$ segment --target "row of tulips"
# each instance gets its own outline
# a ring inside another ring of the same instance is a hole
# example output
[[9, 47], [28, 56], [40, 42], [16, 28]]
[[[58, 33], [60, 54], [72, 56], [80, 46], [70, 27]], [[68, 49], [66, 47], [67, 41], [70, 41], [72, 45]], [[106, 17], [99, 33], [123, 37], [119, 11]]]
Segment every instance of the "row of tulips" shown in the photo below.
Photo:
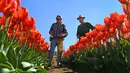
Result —
[[130, 48], [129, 50], [130, 44], [130, 23], [129, 18], [130, 14], [129, 13], [130, 1], [126, 0], [119, 0], [120, 3], [122, 3], [122, 7], [124, 11], [125, 14], [120, 14], [116, 12], [110, 14], [110, 17], [105, 17], [104, 20], [104, 24], [97, 24], [95, 25], [95, 29], [88, 33], [87, 32], [85, 37], [81, 37], [81, 39], [75, 43], [76, 44], [70, 46], [68, 50], [63, 53], [63, 60], [67, 65], [76, 70], [79, 70], [79, 72], [84, 73], [121, 73], [129, 73], [130, 71]]
[[74, 53], [72, 52], [76, 52], [83, 49], [84, 47], [84, 49], [88, 49], [90, 47], [99, 47], [101, 44], [105, 46], [107, 41], [108, 41], [112, 40], [111, 41], [114, 45], [114, 40], [120, 39], [120, 37], [126, 38], [130, 38], [130, 21], [128, 20], [128, 16], [125, 14], [119, 14], [116, 12], [113, 13], [112, 14], [111, 12], [110, 17], [105, 17], [104, 20], [104, 24], [97, 24], [95, 25], [95, 29], [92, 31], [88, 33], [86, 33], [86, 37], [81, 37], [81, 40], [77, 41], [73, 46], [72, 44], [66, 52], [64, 52], [63, 56], [65, 56]]
[[[3, 15], [0, 19], [1, 30], [6, 29], [7, 29], [8, 37], [9, 38], [13, 38], [14, 36], [15, 40], [17, 37], [17, 43], [18, 41], [19, 45], [22, 45], [26, 40], [26, 45], [31, 46], [29, 47], [33, 47], [37, 50], [41, 51], [42, 50], [47, 51], [49, 46], [47, 42], [45, 42], [45, 38], [42, 38], [42, 37], [39, 31], [37, 29], [36, 31], [35, 21], [33, 17], [29, 17], [28, 14], [28, 10], [26, 8], [22, 7], [18, 7], [18, 9], [17, 10], [13, 10], [13, 12], [11, 12], [7, 11], [6, 14]], [[11, 9], [7, 9], [11, 11], [12, 8], [9, 8]], [[34, 46], [33, 45], [34, 43]]]
[[45, 73], [45, 69], [42, 67], [43, 63], [47, 60], [47, 56], [46, 56], [48, 52], [49, 45], [46, 41], [45, 43], [45, 38], [42, 37], [40, 31], [37, 30], [36, 27], [34, 18], [29, 16], [29, 13], [27, 9], [23, 7], [20, 6], [20, 0], [1, 0], [0, 3], [0, 11], [2, 14], [2, 16], [0, 18], [0, 73], [6, 73], [10, 72], [14, 73], [29, 72], [34, 72]]
[[90, 47], [99, 47], [101, 44], [105, 46], [106, 44], [106, 42], [111, 40], [111, 41], [114, 45], [114, 40], [120, 39], [120, 37], [126, 38], [130, 38], [130, 32], [129, 34], [130, 30], [130, 22], [126, 19], [126, 15], [122, 14], [119, 14], [116, 12], [113, 13], [112, 14], [111, 12], [110, 17], [105, 17], [104, 19], [104, 23], [103, 25], [99, 24], [96, 24], [95, 29], [92, 31], [88, 33], [86, 33], [86, 37], [81, 37], [81, 40], [77, 41], [76, 44], [70, 46], [68, 50], [62, 55], [65, 56], [74, 52], [76, 52], [84, 48], [84, 49], [88, 49]]

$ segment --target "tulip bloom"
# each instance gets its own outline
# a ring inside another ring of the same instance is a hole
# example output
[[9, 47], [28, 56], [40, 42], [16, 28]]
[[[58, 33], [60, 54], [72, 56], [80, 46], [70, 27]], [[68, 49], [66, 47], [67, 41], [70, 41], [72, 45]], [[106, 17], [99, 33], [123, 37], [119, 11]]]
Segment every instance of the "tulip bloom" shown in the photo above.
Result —
[[124, 4], [128, 3], [128, 0], [117, 0], [121, 3]]

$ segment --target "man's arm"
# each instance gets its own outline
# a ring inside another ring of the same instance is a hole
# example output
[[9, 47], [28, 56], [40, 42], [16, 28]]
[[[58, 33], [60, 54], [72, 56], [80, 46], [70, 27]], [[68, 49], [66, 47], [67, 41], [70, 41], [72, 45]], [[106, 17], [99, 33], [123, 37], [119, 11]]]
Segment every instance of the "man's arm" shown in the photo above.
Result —
[[53, 35], [53, 25], [55, 24], [52, 24], [50, 29], [49, 32], [50, 35]]
[[77, 29], [77, 34], [76, 35], [78, 39], [79, 37], [79, 25]]
[[68, 34], [67, 30], [64, 24], [63, 25], [63, 30], [64, 36], [65, 38]]
[[88, 23], [91, 30], [95, 29], [95, 28], [91, 23], [87, 22]]

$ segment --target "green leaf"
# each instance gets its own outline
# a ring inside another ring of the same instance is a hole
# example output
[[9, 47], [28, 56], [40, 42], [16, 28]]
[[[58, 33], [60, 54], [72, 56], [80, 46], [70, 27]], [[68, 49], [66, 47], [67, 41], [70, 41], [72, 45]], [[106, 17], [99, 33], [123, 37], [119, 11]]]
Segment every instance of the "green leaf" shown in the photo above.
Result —
[[12, 46], [14, 49], [17, 56], [22, 54], [20, 54], [21, 47], [16, 43], [15, 42]]
[[26, 71], [33, 72], [34, 72], [38, 73], [36, 72], [37, 70], [37, 69], [33, 67], [32, 67]]
[[119, 50], [121, 47], [120, 40], [116, 40], [116, 45], [118, 48]]
[[22, 73], [24, 71], [21, 69], [16, 68], [16, 72], [18, 73]]
[[0, 68], [7, 68], [11, 70], [12, 69], [9, 65], [1, 63], [0, 64]]
[[4, 52], [0, 52], [0, 63], [4, 63], [8, 61], [8, 58], [2, 53]]
[[7, 68], [2, 68], [0, 71], [2, 73], [12, 73], [10, 72], [12, 71]]
[[6, 55], [11, 45], [10, 42], [8, 42], [7, 38], [5, 41], [4, 39], [3, 46], [3, 51], [5, 55]]
[[13, 66], [15, 69], [17, 66], [17, 61], [15, 53], [14, 48], [10, 47], [7, 53], [8, 60]]
[[111, 48], [113, 48], [111, 44], [108, 42], [107, 43], [107, 50], [105, 54], [106, 57], [111, 58], [113, 53], [113, 49]]
[[112, 53], [112, 46], [108, 41], [107, 43], [107, 47], [108, 53]]
[[38, 66], [38, 71], [37, 69], [36, 73], [48, 73], [46, 69], [45, 69], [40, 66]]
[[22, 62], [23, 69], [24, 68], [33, 66], [28, 62]]
[[126, 51], [126, 55], [128, 63], [128, 67], [130, 70], [130, 45], [126, 45], [125, 47]]
[[3, 51], [4, 45], [2, 42], [0, 46], [0, 51]]
[[[4, 39], [3, 38], [5, 34], [5, 32], [4, 34], [5, 30], [0, 30], [0, 39]], [[0, 40], [0, 41], [4, 41], [2, 40]]]
[[119, 73], [127, 73], [125, 72], [126, 70], [125, 61], [122, 60], [118, 57], [114, 57], [112, 61], [113, 65], [114, 65], [118, 72]]

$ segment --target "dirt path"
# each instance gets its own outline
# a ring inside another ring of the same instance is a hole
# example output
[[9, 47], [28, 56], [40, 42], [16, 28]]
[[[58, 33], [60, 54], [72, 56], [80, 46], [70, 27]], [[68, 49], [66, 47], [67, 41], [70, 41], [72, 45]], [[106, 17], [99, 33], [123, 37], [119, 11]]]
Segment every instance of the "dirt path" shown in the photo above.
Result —
[[54, 64], [50, 67], [49, 68], [49, 69], [48, 73], [78, 73], [76, 72], [71, 71], [73, 70], [66, 68], [68, 67], [62, 66], [64, 67], [58, 67], [57, 64], [56, 59], [54, 59]]
[[74, 72], [71, 70], [67, 68], [63, 67], [61, 68], [51, 68], [48, 73], [77, 73], [75, 72]]

